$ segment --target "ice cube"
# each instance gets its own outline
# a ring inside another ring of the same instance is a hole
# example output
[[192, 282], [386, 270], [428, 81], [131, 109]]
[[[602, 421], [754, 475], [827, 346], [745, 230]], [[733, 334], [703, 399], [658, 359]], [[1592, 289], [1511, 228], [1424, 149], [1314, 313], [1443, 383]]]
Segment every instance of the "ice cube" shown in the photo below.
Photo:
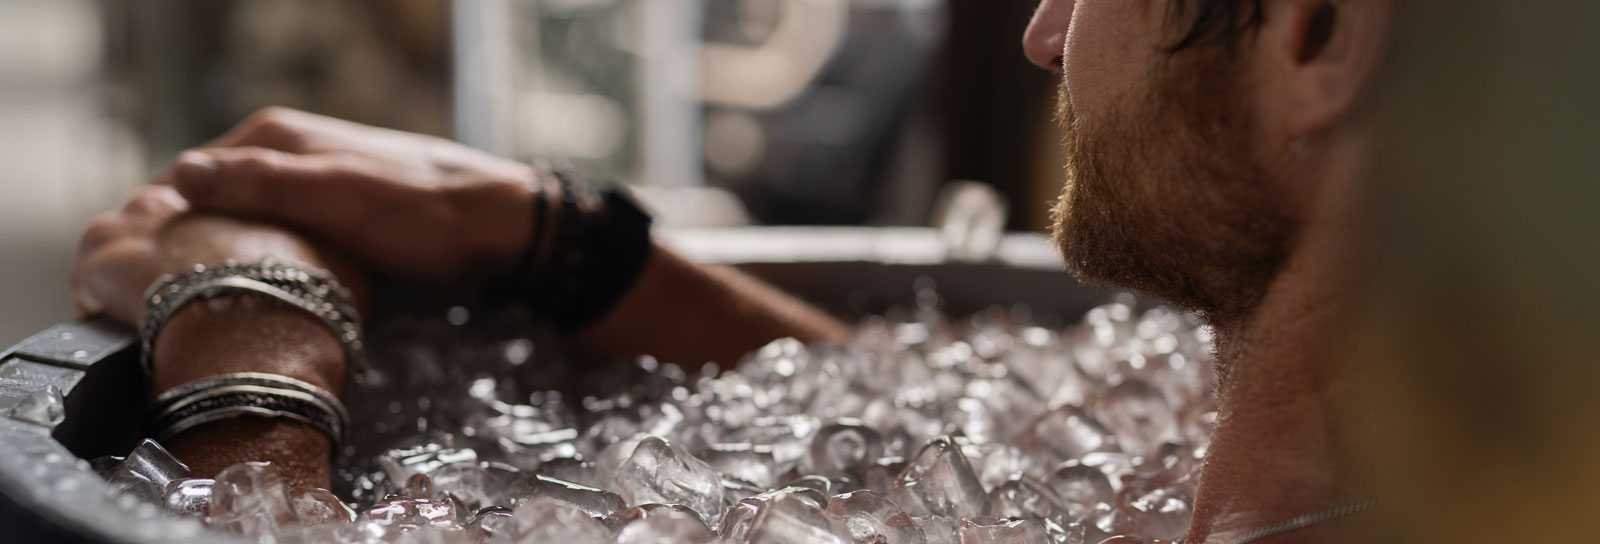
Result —
[[1045, 484], [1067, 510], [1069, 517], [1080, 520], [1097, 505], [1112, 500], [1113, 489], [1108, 478], [1101, 470], [1073, 461], [1069, 461], [1059, 468], [1046, 480]]
[[1066, 510], [1051, 491], [1040, 484], [1026, 477], [1017, 477], [1002, 484], [991, 491], [987, 516], [998, 518], [1009, 518], [1033, 520], [1043, 522], [1047, 520], [1062, 526], [1071, 521]]
[[701, 459], [708, 463], [717, 472], [737, 478], [763, 488], [769, 488], [775, 485], [777, 476], [774, 469], [776, 464], [770, 447], [756, 446], [746, 443], [715, 444], [702, 454]]
[[990, 443], [979, 445], [980, 456], [969, 456], [969, 460], [979, 474], [980, 481], [986, 489], [992, 489], [1015, 477], [1023, 475], [1036, 476], [1046, 472], [1047, 465], [1045, 461], [1033, 453], [1009, 444], [999, 443]]
[[935, 515], [913, 517], [913, 520], [921, 530], [927, 544], [957, 544], [957, 537], [956, 520], [947, 517]]
[[1079, 458], [1088, 453], [1108, 449], [1115, 449], [1115, 441], [1110, 430], [1093, 417], [1079, 408], [1068, 405], [1043, 414], [1033, 424], [1030, 439], [1041, 447], [1060, 458], [1069, 459]]
[[302, 526], [313, 526], [334, 523], [347, 523], [355, 520], [357, 516], [353, 510], [329, 491], [325, 489], [307, 487], [291, 491], [291, 503]]
[[160, 504], [164, 502], [167, 488], [171, 482], [186, 478], [190, 475], [189, 468], [173, 456], [153, 440], [145, 439], [130, 454], [111, 470], [108, 479], [113, 490], [118, 493], [134, 496], [149, 503]]
[[214, 478], [210, 514], [212, 527], [228, 532], [252, 536], [276, 534], [286, 527], [298, 523], [298, 518], [291, 504], [287, 486], [274, 466], [264, 462], [245, 462], [226, 468]]
[[703, 520], [699, 513], [680, 505], [645, 504], [617, 512], [607, 519], [606, 523], [613, 530], [617, 544], [651, 544], [665, 542], [695, 544], [710, 542], [714, 537], [710, 529]]
[[616, 482], [620, 493], [632, 504], [648, 503], [679, 504], [693, 509], [709, 522], [722, 504], [723, 489], [720, 475], [707, 464], [684, 451], [657, 437], [647, 437], [640, 441], [632, 455], [617, 469]]
[[849, 531], [840, 519], [806, 501], [788, 494], [781, 493], [768, 500], [760, 501], [754, 509], [753, 515], [743, 529], [722, 535], [726, 541], [735, 544], [849, 544]]
[[1177, 439], [1179, 431], [1177, 417], [1160, 389], [1147, 381], [1134, 377], [1127, 377], [1101, 394], [1095, 404], [1095, 413], [1100, 421], [1112, 430], [1124, 451], [1136, 455], [1143, 455], [1152, 452], [1165, 441]]
[[518, 506], [514, 511], [515, 531], [520, 537], [514, 542], [529, 544], [607, 544], [611, 542], [611, 535], [603, 523], [586, 512], [566, 503], [543, 497], [536, 497]]
[[202, 521], [209, 515], [214, 481], [210, 479], [184, 479], [170, 482], [166, 490], [164, 502], [166, 512], [170, 515], [177, 517], [194, 519]]
[[415, 474], [428, 474], [443, 466], [456, 463], [474, 463], [478, 461], [477, 451], [470, 449], [458, 449], [442, 443], [426, 443], [415, 447], [392, 450], [379, 457], [377, 461], [391, 481], [398, 485], [405, 485]]
[[1193, 494], [1189, 491], [1181, 488], [1162, 488], [1134, 499], [1130, 504], [1130, 514], [1141, 535], [1162, 540], [1176, 540], [1184, 537], [1192, 515]]
[[883, 440], [879, 433], [859, 421], [844, 419], [824, 426], [815, 433], [809, 451], [809, 463], [817, 473], [831, 477], [848, 476], [856, 478], [863, 478], [871, 464], [883, 455]]
[[949, 436], [940, 436], [928, 442], [898, 477], [890, 498], [914, 515], [936, 515], [953, 518], [978, 516], [986, 509], [986, 494], [977, 476], [955, 442]]
[[448, 494], [461, 499], [466, 506], [474, 511], [490, 506], [511, 505], [517, 497], [531, 494], [532, 478], [507, 465], [486, 462], [475, 464], [459, 463], [440, 467], [431, 476], [435, 499]]
[[65, 419], [65, 400], [62, 391], [54, 385], [50, 385], [43, 389], [32, 392], [19, 403], [10, 408], [7, 414], [9, 418], [49, 427], [53, 427], [60, 424]]
[[516, 533], [516, 523], [513, 509], [502, 506], [494, 506], [481, 509], [466, 526], [467, 533], [478, 540], [485, 542], [498, 542], [508, 539]]
[[843, 522], [854, 544], [921, 544], [924, 540], [922, 532], [911, 518], [896, 504], [879, 494], [871, 491], [858, 491], [834, 496], [828, 500], [827, 511], [836, 516]]
[[614, 512], [626, 508], [627, 502], [618, 494], [603, 490], [540, 475], [536, 477], [530, 499], [541, 498], [552, 500], [580, 509], [592, 517], [601, 518], [608, 516]]
[[960, 521], [957, 530], [959, 544], [1050, 544], [1050, 541], [1039, 523], [1035, 521], [991, 518], [967, 518]]
[[360, 514], [358, 521], [388, 525], [405, 530], [426, 527], [454, 528], [463, 526], [466, 521], [470, 521], [469, 513], [461, 511], [454, 502], [447, 500], [397, 497], [379, 501], [370, 508]]

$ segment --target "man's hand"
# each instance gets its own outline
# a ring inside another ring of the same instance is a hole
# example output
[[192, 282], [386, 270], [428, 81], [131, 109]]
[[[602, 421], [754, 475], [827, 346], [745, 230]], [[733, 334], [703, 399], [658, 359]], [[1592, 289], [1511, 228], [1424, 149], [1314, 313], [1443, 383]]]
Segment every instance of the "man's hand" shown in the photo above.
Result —
[[[196, 208], [261, 217], [301, 228], [361, 262], [374, 274], [407, 281], [442, 285], [460, 285], [503, 278], [515, 264], [533, 232], [533, 191], [544, 189], [532, 168], [439, 139], [375, 128], [286, 109], [269, 109], [257, 114], [208, 146], [182, 155], [164, 177]], [[746, 352], [785, 335], [811, 341], [846, 339], [849, 329], [822, 313], [730, 268], [698, 266], [657, 245], [631, 291], [603, 319], [576, 335], [577, 344], [585, 351], [604, 356], [627, 357], [648, 353], [693, 367], [710, 360], [730, 365]]]
[[138, 190], [121, 208], [104, 213], [92, 220], [82, 235], [75, 268], [70, 278], [70, 289], [79, 315], [102, 314], [136, 327], [145, 317], [145, 290], [161, 275], [181, 272], [197, 264], [211, 265], [227, 260], [249, 261], [270, 258], [285, 262], [326, 266], [314, 248], [303, 239], [283, 229], [234, 219], [189, 213], [190, 205], [169, 186], [150, 186]]
[[531, 191], [537, 176], [529, 166], [483, 153], [446, 140], [367, 126], [288, 109], [276, 108], [260, 111], [208, 146], [182, 154], [164, 176], [195, 208], [259, 217], [292, 225], [323, 239], [379, 275], [426, 284], [447, 285], [497, 279], [508, 273], [530, 237], [532, 216]]

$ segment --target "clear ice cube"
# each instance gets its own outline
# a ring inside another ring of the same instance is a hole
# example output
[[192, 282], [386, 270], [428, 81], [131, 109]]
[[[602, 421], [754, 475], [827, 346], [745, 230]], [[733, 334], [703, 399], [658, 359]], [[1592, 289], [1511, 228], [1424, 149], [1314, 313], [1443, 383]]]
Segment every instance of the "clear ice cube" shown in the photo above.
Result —
[[912, 518], [923, 533], [926, 544], [957, 544], [957, 520], [948, 517], [935, 515], [917, 516]]
[[1153, 452], [1163, 442], [1176, 439], [1179, 431], [1177, 417], [1167, 401], [1161, 389], [1138, 377], [1125, 377], [1121, 382], [1114, 385], [1101, 394], [1095, 404], [1095, 412], [1099, 420], [1114, 432], [1118, 443], [1124, 451], [1136, 455], [1142, 455]]
[[593, 517], [602, 518], [627, 507], [627, 501], [616, 493], [540, 475], [536, 477], [530, 499], [541, 498], [556, 501], [581, 510]]
[[402, 529], [412, 529], [424, 527], [456, 528], [463, 526], [466, 521], [470, 521], [470, 514], [460, 510], [455, 503], [449, 500], [397, 497], [380, 501], [359, 515], [358, 521], [391, 526]]
[[1089, 453], [1109, 449], [1115, 449], [1115, 440], [1109, 429], [1080, 408], [1068, 405], [1043, 414], [1033, 423], [1031, 440], [1059, 458], [1072, 459], [1081, 457]]
[[54, 385], [49, 385], [44, 389], [32, 392], [19, 403], [9, 409], [7, 414], [9, 418], [45, 426], [52, 427], [60, 424], [65, 419], [65, 400], [62, 391]]
[[1193, 495], [1188, 490], [1180, 488], [1162, 488], [1134, 499], [1130, 504], [1130, 514], [1141, 535], [1162, 540], [1179, 540], [1186, 534], [1192, 515]]
[[1113, 488], [1105, 473], [1097, 468], [1084, 465], [1075, 461], [1069, 461], [1052, 473], [1045, 483], [1064, 507], [1073, 520], [1081, 519], [1092, 511], [1096, 505], [1108, 502], [1113, 499]]
[[596, 465], [576, 458], [558, 458], [541, 463], [538, 467], [538, 474], [559, 480], [571, 482], [590, 487], [599, 487], [607, 485]]
[[1017, 477], [998, 486], [990, 493], [989, 508], [985, 515], [990, 517], [1034, 520], [1043, 522], [1047, 520], [1053, 523], [1064, 524], [1070, 521], [1067, 510], [1059, 501], [1053, 492], [1042, 485], [1026, 477]]
[[516, 521], [513, 509], [501, 506], [482, 508], [465, 527], [467, 533], [480, 542], [498, 542], [509, 539], [512, 535], [516, 534]]
[[347, 523], [355, 520], [357, 516], [352, 509], [327, 489], [306, 487], [291, 491], [291, 504], [302, 526], [314, 526], [335, 523]]
[[248, 462], [234, 465], [225, 469], [214, 478], [210, 514], [212, 527], [231, 533], [255, 536], [277, 534], [283, 529], [299, 522], [291, 503], [287, 487], [275, 466], [262, 462]]
[[1038, 522], [1027, 520], [988, 518], [968, 518], [960, 520], [957, 530], [959, 544], [1050, 544], [1050, 541], [1042, 527]]
[[442, 466], [458, 463], [477, 463], [477, 452], [471, 448], [461, 449], [455, 448], [443, 443], [430, 442], [409, 448], [392, 450], [377, 458], [377, 462], [389, 479], [397, 485], [405, 485], [415, 474], [428, 474]]
[[108, 479], [112, 489], [119, 494], [131, 495], [149, 503], [160, 504], [164, 502], [167, 489], [171, 482], [187, 478], [190, 474], [189, 468], [173, 456], [153, 440], [145, 439], [124, 459], [110, 471]]
[[606, 544], [612, 541], [610, 532], [602, 522], [570, 504], [542, 497], [536, 497], [518, 506], [513, 513], [517, 538], [513, 542], [529, 544]]
[[631, 456], [617, 469], [616, 482], [621, 495], [632, 504], [650, 503], [679, 504], [693, 509], [709, 522], [722, 505], [723, 489], [720, 475], [706, 463], [658, 437], [647, 437], [640, 442]]
[[434, 497], [441, 497], [447, 494], [459, 498], [469, 508], [474, 511], [490, 506], [512, 504], [516, 498], [531, 494], [533, 483], [531, 478], [512, 467], [496, 463], [486, 462], [477, 464], [461, 463], [443, 466], [433, 472], [431, 476]]
[[986, 509], [987, 495], [977, 476], [953, 439], [942, 435], [928, 442], [898, 477], [890, 498], [914, 515], [935, 515], [953, 518], [978, 516]]
[[911, 518], [896, 504], [879, 494], [871, 491], [858, 491], [834, 496], [828, 500], [827, 511], [842, 520], [854, 544], [921, 544], [924, 540], [922, 532]]
[[613, 530], [617, 544], [650, 544], [666, 542], [688, 544], [699, 544], [710, 542], [714, 537], [710, 529], [697, 512], [680, 505], [645, 504], [618, 512], [607, 518], [606, 524]]
[[759, 503], [745, 529], [734, 534], [724, 534], [724, 539], [732, 544], [850, 544], [849, 532], [841, 520], [809, 502], [787, 494], [778, 494], [771, 499]]
[[716, 471], [763, 488], [770, 488], [776, 484], [777, 475], [774, 470], [776, 463], [770, 447], [761, 447], [746, 443], [734, 443], [732, 444], [715, 444], [702, 454], [701, 459], [709, 464]]
[[209, 515], [214, 481], [210, 479], [184, 479], [170, 482], [165, 493], [164, 505], [167, 513], [172, 516], [203, 521]]
[[883, 440], [878, 432], [856, 420], [840, 420], [824, 426], [815, 433], [810, 447], [808, 459], [813, 469], [819, 474], [830, 476], [844, 476], [863, 477], [870, 465], [883, 455]]

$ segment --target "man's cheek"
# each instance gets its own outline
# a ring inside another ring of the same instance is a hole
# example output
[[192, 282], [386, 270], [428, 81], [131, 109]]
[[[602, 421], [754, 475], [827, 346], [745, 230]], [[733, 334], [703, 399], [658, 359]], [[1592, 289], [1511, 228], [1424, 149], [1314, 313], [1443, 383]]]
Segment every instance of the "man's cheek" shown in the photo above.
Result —
[[1161, 21], [1151, 20], [1150, 15], [1161, 9], [1139, 7], [1149, 0], [1082, 1], [1075, 11], [1067, 39], [1063, 67], [1064, 79], [1068, 93], [1082, 112], [1099, 108], [1115, 102], [1117, 96], [1130, 96], [1148, 87], [1149, 70], [1161, 49]]

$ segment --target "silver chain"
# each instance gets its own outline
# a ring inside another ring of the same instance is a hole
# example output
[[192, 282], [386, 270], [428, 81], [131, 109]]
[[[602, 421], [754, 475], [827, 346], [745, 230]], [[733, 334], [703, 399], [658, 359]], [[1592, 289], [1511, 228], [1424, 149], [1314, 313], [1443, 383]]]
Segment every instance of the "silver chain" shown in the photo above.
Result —
[[1283, 522], [1251, 531], [1237, 539], [1233, 540], [1231, 544], [1249, 544], [1270, 537], [1302, 529], [1317, 524], [1353, 515], [1370, 509], [1379, 504], [1377, 500], [1369, 499], [1343, 505], [1323, 511], [1302, 515]]

